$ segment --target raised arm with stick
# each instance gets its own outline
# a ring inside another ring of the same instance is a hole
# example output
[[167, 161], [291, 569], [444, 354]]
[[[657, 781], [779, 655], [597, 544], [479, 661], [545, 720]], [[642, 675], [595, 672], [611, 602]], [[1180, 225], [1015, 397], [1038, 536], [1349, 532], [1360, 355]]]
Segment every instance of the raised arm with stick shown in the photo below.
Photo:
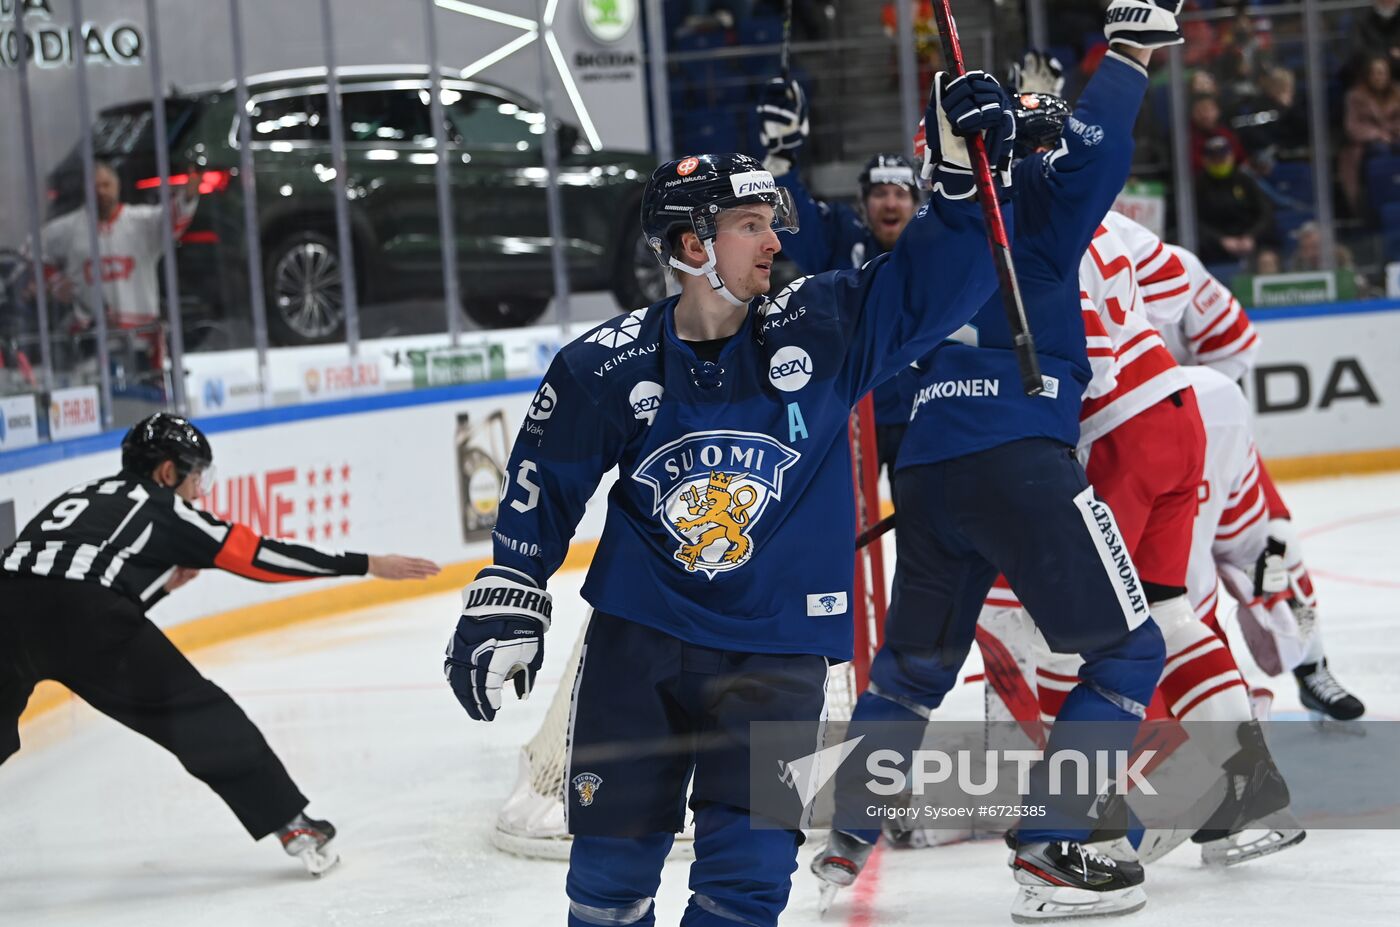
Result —
[[[979, 202], [982, 208], [997, 272], [1008, 325], [1012, 334], [1023, 392], [1030, 396], [1040, 395], [1044, 388], [1033, 337], [1028, 325], [1011, 251], [1009, 239], [996, 195], [984, 140], [980, 135], [967, 139]], [[955, 24], [953, 20], [949, 0], [934, 0], [933, 9], [938, 25], [945, 65], [954, 78], [967, 73]]]

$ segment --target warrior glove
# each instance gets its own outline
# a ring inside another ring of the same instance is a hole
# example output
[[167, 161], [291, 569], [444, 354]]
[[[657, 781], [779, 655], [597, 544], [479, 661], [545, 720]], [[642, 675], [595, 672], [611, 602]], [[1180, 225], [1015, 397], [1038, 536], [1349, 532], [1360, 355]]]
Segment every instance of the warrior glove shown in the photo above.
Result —
[[459, 701], [474, 720], [492, 721], [502, 704], [502, 689], [506, 680], [513, 680], [517, 696], [523, 700], [529, 695], [543, 660], [543, 636], [551, 624], [552, 597], [524, 573], [497, 565], [481, 569], [474, 581], [463, 589], [463, 609], [454, 635], [449, 643], [444, 664], [445, 675]]

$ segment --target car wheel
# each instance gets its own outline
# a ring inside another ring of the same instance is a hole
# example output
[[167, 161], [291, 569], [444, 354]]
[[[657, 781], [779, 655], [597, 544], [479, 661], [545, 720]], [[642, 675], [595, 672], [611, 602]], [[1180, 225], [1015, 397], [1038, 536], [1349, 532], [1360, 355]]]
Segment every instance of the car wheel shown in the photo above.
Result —
[[667, 284], [666, 273], [657, 260], [646, 239], [639, 221], [633, 220], [627, 225], [622, 238], [615, 269], [612, 289], [615, 300], [622, 309], [629, 311], [649, 305], [664, 298], [667, 294]]
[[499, 297], [497, 298], [481, 298], [468, 300], [463, 307], [466, 315], [484, 329], [498, 329], [520, 327], [532, 324], [542, 316], [548, 305], [548, 299], [544, 297]]
[[341, 275], [342, 267], [336, 244], [324, 235], [310, 231], [299, 231], [280, 240], [268, 250], [265, 269], [266, 308], [270, 339], [282, 346], [331, 342], [343, 336], [345, 321], [344, 298]]

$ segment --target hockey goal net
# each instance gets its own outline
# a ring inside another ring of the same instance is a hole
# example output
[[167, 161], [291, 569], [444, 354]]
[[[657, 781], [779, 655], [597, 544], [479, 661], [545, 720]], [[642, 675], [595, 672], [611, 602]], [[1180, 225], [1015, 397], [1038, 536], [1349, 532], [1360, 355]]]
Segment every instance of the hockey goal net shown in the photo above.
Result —
[[[565, 801], [568, 758], [567, 739], [569, 717], [579, 659], [587, 629], [586, 623], [580, 632], [541, 726], [519, 753], [516, 785], [497, 816], [492, 840], [498, 849], [521, 856], [546, 859], [567, 859], [570, 847], [565, 818]], [[882, 542], [878, 539], [856, 549], [853, 617], [855, 646], [854, 660], [831, 668], [827, 688], [828, 742], [841, 739], [857, 698], [868, 682], [871, 659], [881, 641], [887, 593]], [[868, 395], [850, 416], [850, 439], [858, 537], [874, 528], [881, 518], [878, 459], [872, 401]], [[677, 845], [683, 847], [686, 834]]]

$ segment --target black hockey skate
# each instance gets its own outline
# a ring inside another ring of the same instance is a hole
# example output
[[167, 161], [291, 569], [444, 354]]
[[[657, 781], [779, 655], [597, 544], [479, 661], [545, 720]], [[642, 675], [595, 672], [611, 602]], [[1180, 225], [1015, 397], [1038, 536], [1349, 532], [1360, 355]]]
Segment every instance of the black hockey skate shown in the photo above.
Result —
[[1298, 685], [1300, 700], [1312, 717], [1315, 726], [1320, 730], [1337, 730], [1349, 733], [1365, 734], [1362, 725], [1353, 723], [1365, 713], [1365, 706], [1361, 701], [1342, 686], [1330, 672], [1326, 657], [1319, 662], [1300, 665], [1293, 672]]
[[1073, 918], [1120, 916], [1139, 910], [1146, 904], [1146, 896], [1142, 886], [1144, 878], [1142, 866], [1134, 861], [1116, 860], [1087, 845], [1071, 841], [1022, 844], [1016, 848], [1010, 864], [1020, 889], [1012, 908], [1012, 920], [1017, 923], [1030, 924]]
[[300, 859], [310, 875], [319, 877], [339, 862], [338, 854], [331, 844], [337, 832], [329, 821], [312, 819], [302, 813], [277, 831], [278, 838], [287, 854]]
[[874, 844], [868, 844], [838, 830], [831, 830], [825, 846], [819, 849], [813, 859], [810, 868], [820, 881], [819, 914], [825, 914], [840, 889], [851, 886], [856, 880], [874, 848]]
[[1212, 865], [1233, 865], [1280, 851], [1301, 842], [1307, 834], [1286, 811], [1290, 798], [1288, 787], [1269, 752], [1259, 722], [1253, 721], [1240, 724], [1237, 734], [1242, 748], [1224, 764], [1226, 792], [1223, 802], [1191, 839], [1202, 846], [1202, 860]]

